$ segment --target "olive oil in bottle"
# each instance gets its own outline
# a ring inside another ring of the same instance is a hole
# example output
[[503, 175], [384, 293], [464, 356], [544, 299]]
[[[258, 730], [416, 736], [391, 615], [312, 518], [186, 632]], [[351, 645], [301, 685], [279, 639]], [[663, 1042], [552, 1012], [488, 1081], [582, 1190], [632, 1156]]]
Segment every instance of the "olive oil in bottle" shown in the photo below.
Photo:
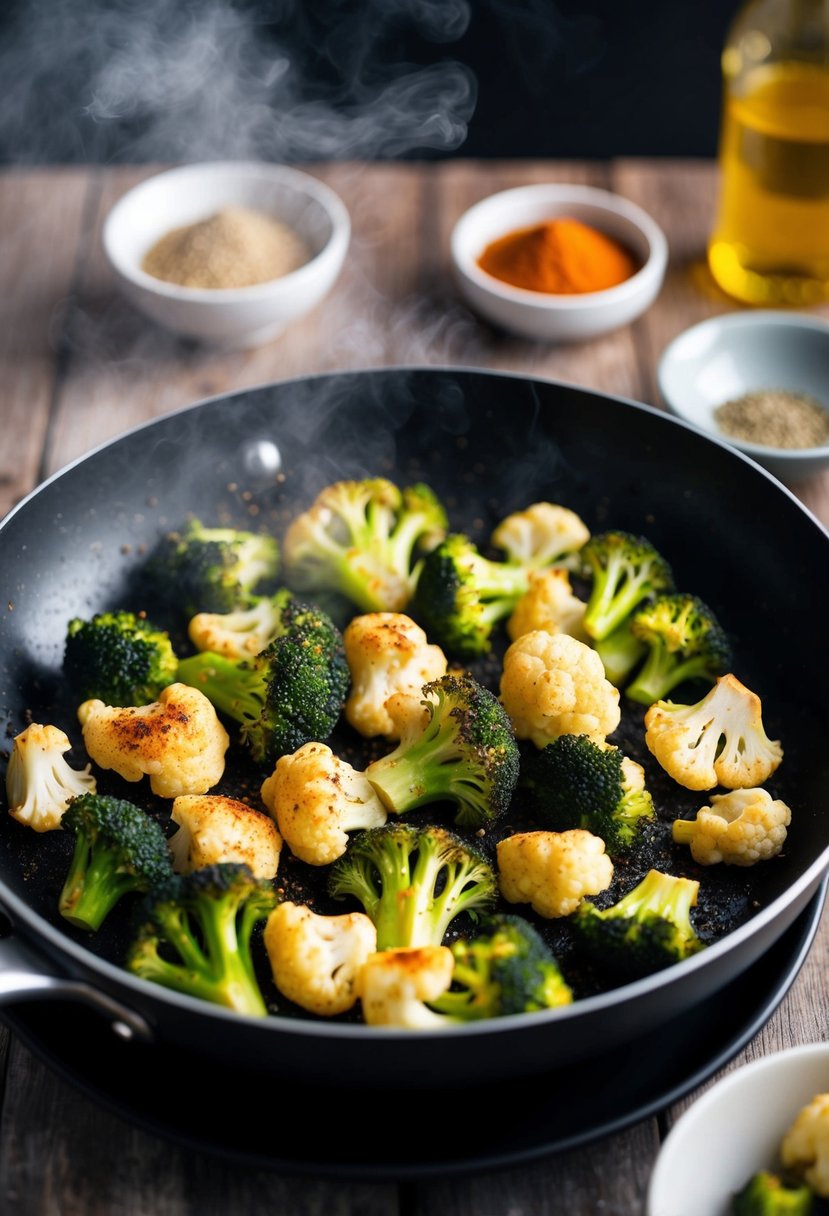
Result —
[[829, 300], [829, 0], [755, 0], [739, 13], [723, 55], [724, 92], [720, 153], [720, 195], [716, 222], [708, 246], [709, 267], [716, 281], [730, 295], [750, 304], [806, 306]]

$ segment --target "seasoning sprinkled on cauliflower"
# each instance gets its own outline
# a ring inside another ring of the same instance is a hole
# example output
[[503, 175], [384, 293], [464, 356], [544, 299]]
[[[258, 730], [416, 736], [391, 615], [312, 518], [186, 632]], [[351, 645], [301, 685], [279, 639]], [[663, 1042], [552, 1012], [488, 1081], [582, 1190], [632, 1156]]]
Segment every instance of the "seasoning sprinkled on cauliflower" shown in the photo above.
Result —
[[310, 865], [327, 865], [343, 855], [348, 847], [348, 831], [382, 826], [386, 822], [387, 812], [365, 776], [339, 757], [324, 743], [310, 742], [293, 753], [280, 757], [272, 774], [262, 783], [261, 796], [266, 806], [277, 822], [281, 835], [294, 855]]
[[277, 872], [282, 842], [273, 820], [267, 815], [228, 795], [180, 795], [174, 800], [171, 811], [171, 820], [180, 827], [168, 841], [173, 859], [173, 868], [178, 873], [186, 874], [209, 865], [230, 862], [245, 863], [258, 879], [273, 879]]
[[175, 798], [180, 795], [205, 793], [221, 780], [229, 738], [208, 698], [200, 691], [179, 682], [162, 689], [158, 701], [142, 707], [111, 707], [96, 699], [83, 702], [78, 709], [86, 749], [94, 763], [105, 769], [112, 769], [127, 781], [136, 782], [148, 774], [153, 793], [163, 798]]
[[382, 736], [393, 741], [400, 738], [395, 719], [387, 712], [386, 703], [393, 695], [401, 693], [416, 694], [425, 684], [446, 674], [447, 661], [441, 647], [429, 643], [425, 631], [409, 617], [401, 613], [379, 612], [355, 616], [344, 631], [343, 640], [352, 683], [344, 708], [346, 719], [364, 737]]
[[96, 780], [89, 765], [80, 771], [72, 768], [64, 758], [64, 754], [71, 749], [71, 743], [66, 733], [54, 726], [33, 723], [15, 737], [6, 773], [5, 783], [10, 815], [20, 823], [42, 832], [60, 828], [63, 814], [73, 798], [96, 790]]
[[590, 537], [590, 532], [583, 520], [571, 509], [547, 502], [537, 502], [504, 518], [492, 533], [491, 542], [506, 553], [509, 561], [527, 565], [545, 566], [567, 560], [580, 550]]
[[565, 633], [587, 643], [589, 639], [583, 625], [586, 603], [573, 594], [569, 576], [566, 570], [558, 567], [531, 571], [529, 575], [529, 589], [519, 600], [506, 625], [508, 635], [513, 641], [527, 633], [542, 630], [552, 634]]
[[668, 774], [687, 789], [708, 790], [719, 784], [730, 789], [761, 786], [779, 766], [783, 753], [780, 743], [769, 739], [763, 726], [761, 700], [731, 673], [720, 677], [702, 700], [693, 705], [682, 705], [660, 699], [645, 714], [645, 740], [649, 749]]
[[517, 739], [530, 739], [539, 749], [564, 734], [586, 734], [593, 742], [603, 742], [618, 726], [621, 718], [619, 691], [606, 680], [602, 660], [591, 647], [564, 633], [554, 634], [536, 630], [522, 636], [510, 645], [504, 657], [500, 686], [500, 698], [513, 724]]
[[357, 999], [357, 978], [363, 965], [376, 949], [376, 929], [368, 916], [360, 912], [327, 917], [315, 913], [306, 906], [286, 901], [279, 904], [270, 914], [264, 930], [264, 941], [276, 987], [286, 998], [307, 1011], [322, 1016], [334, 1016], [352, 1008]]
[[804, 1179], [817, 1195], [829, 1199], [829, 1093], [819, 1093], [805, 1106], [801, 1109], [782, 1141], [780, 1151], [782, 1164]]
[[728, 865], [749, 866], [778, 855], [782, 849], [791, 819], [791, 810], [783, 801], [775, 800], [763, 788], [736, 789], [726, 794], [711, 796], [711, 805], [702, 807], [693, 820], [677, 820], [673, 822], [672, 835], [675, 842], [689, 845], [692, 856], [698, 864], [709, 865], [722, 862]]
[[427, 1008], [425, 1002], [433, 1001], [448, 991], [452, 981], [454, 966], [453, 954], [447, 946], [429, 946], [395, 948], [372, 954], [363, 965], [358, 978], [358, 988], [364, 1020], [369, 1025], [420, 1029], [441, 1028], [446, 1026], [446, 1018]]
[[563, 832], [535, 831], [513, 834], [497, 844], [497, 861], [501, 894], [510, 903], [529, 903], [538, 914], [547, 918], [565, 917], [574, 912], [584, 896], [597, 894], [608, 888], [613, 878], [613, 864], [606, 854], [604, 841], [584, 829], [574, 829]]

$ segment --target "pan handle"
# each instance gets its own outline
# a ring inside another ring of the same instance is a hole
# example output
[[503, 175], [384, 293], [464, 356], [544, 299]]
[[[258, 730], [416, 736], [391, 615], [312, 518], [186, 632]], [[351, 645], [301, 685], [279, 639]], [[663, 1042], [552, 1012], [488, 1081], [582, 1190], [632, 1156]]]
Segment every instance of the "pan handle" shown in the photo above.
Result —
[[0, 1006], [23, 1000], [40, 999], [67, 999], [80, 1001], [90, 1006], [109, 1020], [112, 1032], [125, 1041], [152, 1041], [153, 1034], [148, 1022], [139, 1014], [87, 983], [48, 973], [51, 965], [46, 958], [16, 936], [0, 936]]

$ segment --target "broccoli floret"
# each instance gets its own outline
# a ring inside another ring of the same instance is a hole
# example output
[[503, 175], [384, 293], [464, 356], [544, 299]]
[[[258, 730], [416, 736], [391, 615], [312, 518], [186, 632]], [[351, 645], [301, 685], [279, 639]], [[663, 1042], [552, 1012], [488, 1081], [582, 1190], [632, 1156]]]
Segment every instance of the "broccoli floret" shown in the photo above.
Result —
[[229, 527], [207, 527], [199, 519], [191, 519], [180, 532], [172, 532], [162, 538], [141, 573], [149, 579], [160, 598], [190, 617], [199, 612], [226, 613], [245, 605], [262, 582], [275, 577], [280, 565], [279, 544], [275, 537]]
[[423, 685], [422, 694], [429, 716], [425, 727], [416, 721], [404, 733], [397, 749], [366, 767], [365, 775], [388, 810], [401, 814], [428, 803], [446, 800], [457, 804], [456, 825], [474, 828], [486, 826], [507, 810], [519, 776], [519, 754], [510, 719], [496, 696], [470, 676], [447, 675]]
[[594, 639], [604, 639], [620, 625], [645, 598], [674, 590], [673, 574], [667, 562], [647, 538], [619, 530], [594, 534], [581, 550], [582, 574], [592, 579], [584, 621], [585, 630]]
[[528, 921], [518, 916], [502, 914], [489, 918], [475, 937], [456, 940], [450, 947], [454, 958], [453, 982], [450, 991], [429, 1004], [432, 1009], [461, 1022], [520, 1013], [536, 1012], [569, 1004], [574, 997], [562, 975], [557, 960], [536, 929]]
[[631, 618], [627, 617], [620, 625], [604, 638], [593, 640], [593, 647], [601, 658], [607, 680], [617, 688], [622, 688], [632, 672], [641, 661], [647, 650], [645, 643], [631, 633]]
[[711, 683], [730, 669], [732, 654], [728, 638], [711, 609], [695, 595], [678, 593], [659, 596], [635, 610], [630, 623], [631, 633], [648, 649], [644, 663], [626, 689], [626, 696], [647, 706], [663, 698], [678, 685], [687, 680], [702, 679]]
[[600, 746], [584, 735], [562, 735], [529, 758], [522, 772], [521, 783], [528, 793], [532, 809], [545, 828], [559, 832], [574, 829], [584, 829], [602, 838], [611, 854], [626, 852], [640, 840], [645, 825], [656, 818], [651, 794], [644, 788], [644, 775], [640, 766], [627, 759], [617, 746]]
[[452, 921], [462, 912], [474, 915], [491, 909], [498, 894], [494, 869], [481, 852], [447, 829], [434, 826], [421, 827], [396, 822], [361, 832], [351, 843], [346, 854], [333, 864], [329, 878], [329, 894], [338, 900], [350, 895], [358, 900], [377, 929], [377, 950], [440, 945]]
[[266, 1016], [267, 1010], [256, 978], [251, 955], [251, 937], [256, 924], [267, 917], [279, 900], [268, 882], [255, 878], [248, 865], [226, 862], [198, 869], [185, 876], [174, 876], [149, 894], [139, 909], [136, 934], [127, 954], [126, 965], [131, 972], [170, 989], [254, 1016]]
[[317, 608], [287, 593], [280, 612], [279, 635], [261, 653], [248, 660], [232, 660], [207, 651], [180, 661], [176, 679], [202, 691], [219, 711], [241, 725], [241, 739], [255, 761], [273, 763], [282, 755], [293, 752], [308, 741], [327, 739], [337, 721], [349, 690], [350, 676], [341, 634], [330, 619]]
[[401, 489], [385, 478], [335, 482], [322, 490], [310, 508], [292, 521], [284, 537], [284, 557], [287, 582], [296, 590], [337, 592], [366, 612], [403, 610], [410, 600], [420, 569], [419, 551], [425, 552], [446, 534], [447, 522], [446, 512], [430, 487], [420, 483]]
[[144, 811], [132, 803], [109, 796], [89, 793], [73, 799], [63, 816], [60, 826], [75, 837], [75, 845], [70, 867], [59, 898], [59, 910], [62, 916], [79, 929], [97, 930], [120, 899], [130, 892], [146, 892], [172, 875], [172, 864], [165, 836], [158, 824]]
[[639, 883], [615, 904], [603, 910], [587, 899], [583, 900], [570, 919], [578, 942], [600, 969], [622, 981], [639, 978], [679, 962], [702, 949], [703, 945], [691, 922], [690, 911], [696, 902], [699, 885], [698, 881], [675, 876], [651, 869]]
[[741, 1191], [734, 1195], [731, 1208], [732, 1216], [808, 1216], [813, 1211], [814, 1197], [809, 1187], [801, 1182], [791, 1182], [770, 1171], [759, 1171], [751, 1177]]
[[413, 612], [431, 640], [439, 644], [448, 652], [462, 658], [471, 658], [485, 654], [491, 649], [491, 635], [497, 623], [509, 616], [530, 585], [530, 566], [492, 561], [483, 556], [469, 537], [459, 532], [448, 536], [427, 555], [423, 562], [413, 601]]
[[177, 660], [169, 636], [144, 617], [128, 611], [111, 611], [96, 614], [89, 620], [74, 618], [68, 624], [64, 655], [64, 672], [79, 703], [91, 699], [99, 699], [109, 706], [144, 705], [156, 700], [161, 690], [176, 679]]

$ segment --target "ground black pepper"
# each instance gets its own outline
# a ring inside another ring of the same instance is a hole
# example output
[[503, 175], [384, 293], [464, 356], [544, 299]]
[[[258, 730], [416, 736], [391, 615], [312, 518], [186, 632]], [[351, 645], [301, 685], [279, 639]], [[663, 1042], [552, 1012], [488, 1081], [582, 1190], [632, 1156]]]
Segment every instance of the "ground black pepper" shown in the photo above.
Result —
[[713, 412], [718, 429], [726, 436], [770, 447], [789, 449], [802, 449], [820, 446], [829, 442], [829, 411], [815, 398], [807, 394], [779, 389], [771, 389], [750, 392], [725, 402]]

